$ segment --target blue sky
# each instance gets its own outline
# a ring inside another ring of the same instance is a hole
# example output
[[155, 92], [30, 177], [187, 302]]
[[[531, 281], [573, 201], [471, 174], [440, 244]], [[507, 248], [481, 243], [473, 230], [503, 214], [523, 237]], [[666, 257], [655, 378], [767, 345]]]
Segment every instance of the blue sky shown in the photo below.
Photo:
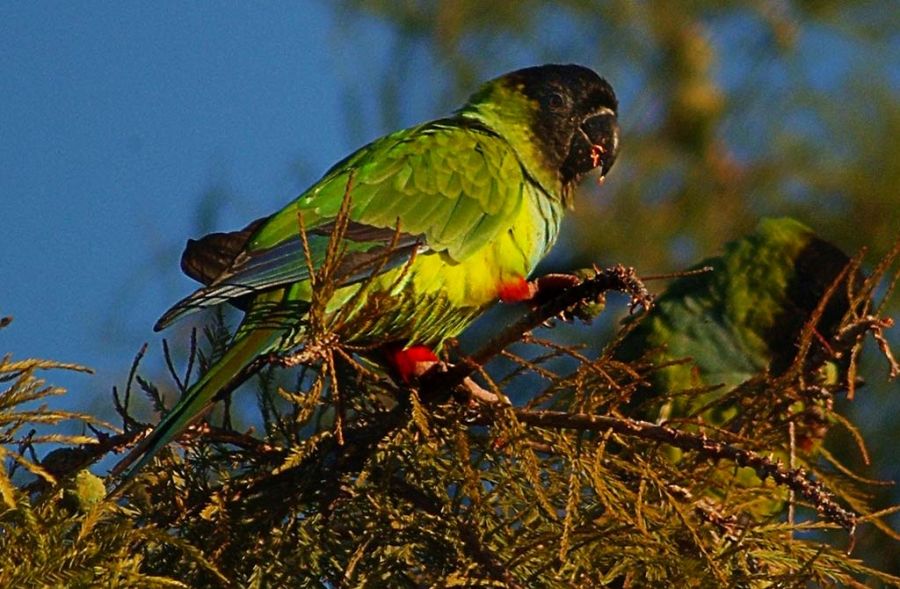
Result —
[[[17, 358], [42, 357], [87, 364], [99, 372], [93, 382], [77, 376], [71, 384], [108, 391], [108, 383], [121, 376], [142, 341], [159, 341], [150, 330], [157, 315], [192, 288], [190, 280], [179, 275], [178, 260], [184, 241], [205, 229], [233, 229], [284, 204], [356, 144], [343, 121], [344, 105], [338, 98], [347, 86], [365, 86], [363, 59], [372, 67], [389, 32], [367, 25], [359, 45], [334, 42], [338, 24], [326, 3], [306, 3], [303, 10], [282, 6], [230, 4], [226, 8], [198, 3], [95, 3], [22, 4], [0, 6], [0, 228], [0, 315], [13, 315], [14, 323], [0, 333], [0, 353], [12, 352]], [[200, 201], [205, 203], [213, 227], [200, 227]], [[222, 199], [200, 197], [216, 188]]]

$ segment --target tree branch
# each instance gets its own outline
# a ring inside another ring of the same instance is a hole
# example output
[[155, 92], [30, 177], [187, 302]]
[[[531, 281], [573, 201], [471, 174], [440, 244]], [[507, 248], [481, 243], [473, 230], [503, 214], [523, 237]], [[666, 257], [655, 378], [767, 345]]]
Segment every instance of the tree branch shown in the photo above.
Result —
[[[409, 395], [398, 391], [401, 401], [397, 406], [366, 421], [344, 426], [344, 444], [338, 444], [334, 438], [324, 439], [319, 449], [313, 452], [299, 465], [258, 481], [251, 481], [233, 491], [229, 503], [232, 515], [242, 521], [250, 520], [264, 526], [281, 518], [294, 503], [302, 497], [329, 505], [341, 493], [341, 480], [344, 475], [359, 472], [382, 441], [408, 423], [411, 415]], [[612, 290], [623, 292], [632, 298], [632, 309], [638, 306], [649, 308], [653, 299], [632, 268], [616, 265], [570, 288], [563, 289], [555, 296], [532, 308], [471, 355], [445, 370], [435, 367], [421, 377], [418, 387], [420, 399], [424, 405], [433, 407], [448, 401], [453, 391], [480, 366], [499, 354], [508, 346], [521, 340], [526, 333], [584, 301], [594, 300], [602, 294]], [[260, 521], [260, 512], [267, 515]]]
[[754, 452], [712, 439], [704, 434], [697, 434], [633, 419], [590, 414], [549, 411], [533, 411], [516, 409], [514, 413], [519, 421], [532, 426], [605, 432], [611, 430], [622, 435], [665, 443], [686, 450], [693, 450], [713, 460], [727, 459], [740, 466], [754, 469], [761, 478], [771, 477], [776, 483], [785, 485], [812, 503], [821, 516], [848, 529], [853, 535], [858, 515], [841, 507], [821, 484], [811, 479], [807, 472], [800, 468], [788, 469], [779, 461], [762, 456]]

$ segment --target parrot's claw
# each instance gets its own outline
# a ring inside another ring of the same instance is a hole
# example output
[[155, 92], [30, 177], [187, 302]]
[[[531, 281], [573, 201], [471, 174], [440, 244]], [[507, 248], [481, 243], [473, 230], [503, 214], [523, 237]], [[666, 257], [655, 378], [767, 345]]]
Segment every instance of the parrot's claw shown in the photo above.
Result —
[[[435, 357], [427, 357], [426, 353], [418, 349], [422, 348], [427, 349], [421, 346], [413, 346], [393, 355], [395, 362], [402, 352], [403, 358], [394, 366], [405, 385], [412, 385], [427, 373], [434, 372], [440, 373], [447, 372], [452, 365]], [[479, 403], [490, 405], [500, 403], [500, 397], [496, 394], [489, 391], [467, 376], [456, 387], [458, 394], [457, 398], [466, 403], [471, 410], [478, 407]]]
[[474, 408], [478, 400], [485, 404], [492, 405], [500, 403], [501, 399], [498, 395], [489, 391], [477, 383], [469, 377], [466, 377], [461, 384], [460, 387], [468, 394], [470, 407]]
[[[591, 278], [597, 274], [596, 269], [584, 269], [568, 273], [558, 273], [548, 274], [539, 278], [535, 282], [537, 292], [533, 302], [540, 304], [556, 296], [563, 291], [581, 284], [586, 279]], [[559, 313], [558, 317], [565, 322], [570, 322], [578, 319], [588, 324], [601, 313], [605, 307], [605, 294], [600, 294], [596, 299], [588, 301], [580, 301]]]

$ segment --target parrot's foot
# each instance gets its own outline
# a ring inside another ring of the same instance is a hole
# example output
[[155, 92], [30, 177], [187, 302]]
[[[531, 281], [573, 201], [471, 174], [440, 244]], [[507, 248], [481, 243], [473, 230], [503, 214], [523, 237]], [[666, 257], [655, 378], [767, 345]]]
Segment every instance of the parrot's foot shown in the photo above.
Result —
[[[449, 365], [438, 358], [430, 348], [420, 345], [415, 345], [403, 348], [398, 345], [385, 348], [388, 363], [403, 383], [409, 385], [437, 365], [441, 371], [446, 371]], [[468, 376], [460, 383], [459, 387], [471, 403], [478, 401], [488, 404], [496, 404], [501, 400], [497, 395], [485, 389]]]
[[583, 281], [583, 277], [577, 274], [553, 273], [543, 276], [533, 281], [529, 281], [522, 277], [518, 277], [503, 282], [499, 288], [498, 297], [504, 303], [532, 302], [536, 304], [542, 304], [567, 289], [578, 285]]
[[[596, 268], [576, 271], [572, 273], [555, 273], [544, 275], [536, 280], [536, 294], [532, 300], [539, 305], [557, 296], [562, 292], [580, 284], [586, 279], [593, 278], [599, 272]], [[605, 295], [601, 294], [594, 300], [587, 300], [581, 301], [560, 313], [560, 318], [567, 322], [577, 318], [588, 323], [599, 315], [605, 307]]]
[[583, 277], [573, 273], [552, 273], [540, 277], [535, 281], [537, 288], [537, 298], [540, 303], [569, 288], [576, 286], [583, 281]]

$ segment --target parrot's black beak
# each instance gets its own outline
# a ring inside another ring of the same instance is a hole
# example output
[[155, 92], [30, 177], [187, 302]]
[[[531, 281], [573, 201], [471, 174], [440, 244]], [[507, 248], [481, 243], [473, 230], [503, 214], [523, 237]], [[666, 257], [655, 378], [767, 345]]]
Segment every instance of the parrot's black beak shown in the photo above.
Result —
[[619, 146], [619, 128], [615, 114], [611, 110], [603, 109], [603, 111], [584, 120], [580, 127], [581, 132], [585, 135], [590, 145], [590, 158], [592, 168], [601, 167], [601, 176], [606, 176], [615, 161]]
[[574, 131], [569, 148], [568, 154], [561, 168], [564, 181], [579, 181], [585, 174], [599, 167], [602, 177], [607, 174], [615, 161], [619, 146], [619, 129], [615, 113], [611, 109], [603, 107], [600, 111], [590, 115], [583, 120]]

